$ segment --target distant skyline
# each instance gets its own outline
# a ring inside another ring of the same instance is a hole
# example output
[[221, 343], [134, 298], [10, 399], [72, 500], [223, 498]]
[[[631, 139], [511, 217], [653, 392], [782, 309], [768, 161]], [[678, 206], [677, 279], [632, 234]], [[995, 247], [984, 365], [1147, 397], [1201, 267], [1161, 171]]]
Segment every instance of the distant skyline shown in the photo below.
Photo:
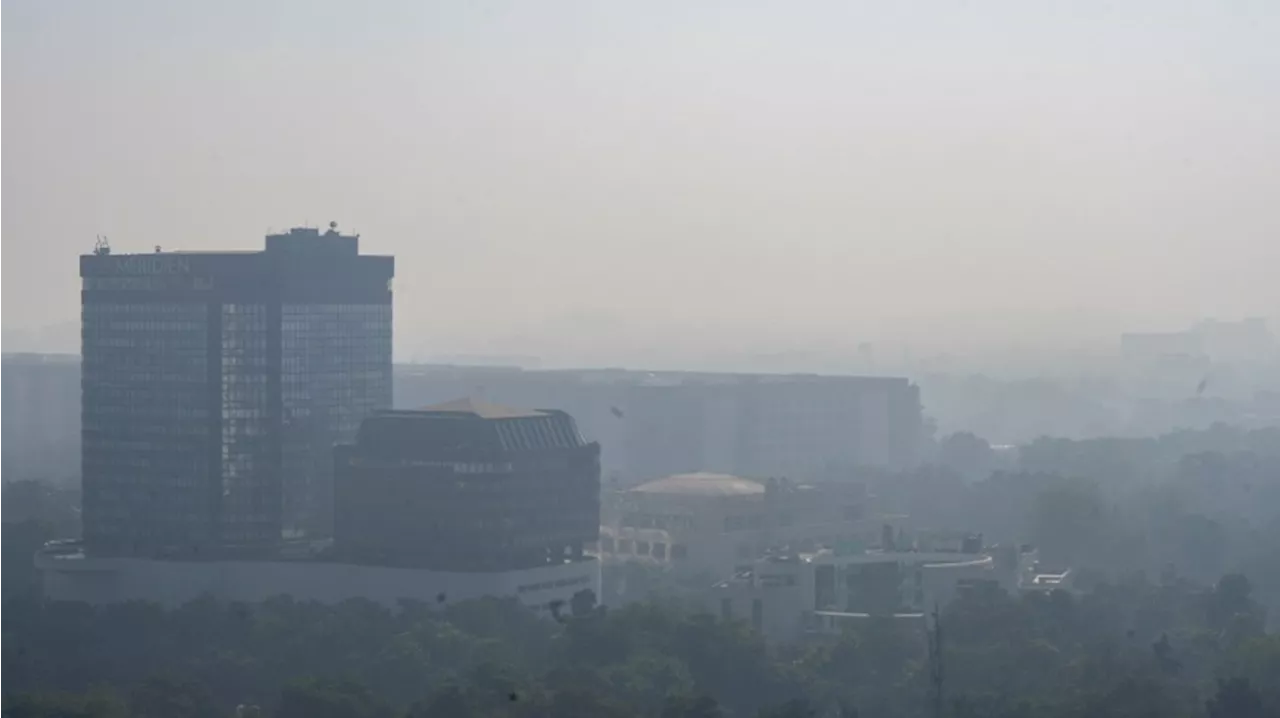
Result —
[[861, 342], [960, 356], [1099, 348], [1125, 330], [1180, 329], [1202, 317], [1270, 316], [1280, 310], [1280, 209], [1280, 5], [1263, 0], [1216, 3], [1177, 1], [1034, 3], [704, 2], [611, 3], [232, 1], [215, 4], [14, 0], [3, 5], [4, 202], [3, 324], [6, 334], [77, 321], [76, 257], [105, 233], [118, 251], [257, 248], [268, 229], [329, 222], [362, 234], [363, 251], [397, 254], [397, 355], [522, 355], [550, 364], [692, 365], [719, 355], [854, 356]]

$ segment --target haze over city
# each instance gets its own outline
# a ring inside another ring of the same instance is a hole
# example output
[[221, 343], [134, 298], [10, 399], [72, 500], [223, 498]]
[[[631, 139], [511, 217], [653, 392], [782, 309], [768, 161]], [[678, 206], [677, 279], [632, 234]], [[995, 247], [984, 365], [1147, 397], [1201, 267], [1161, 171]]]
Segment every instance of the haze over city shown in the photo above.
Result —
[[533, 1], [139, 0], [2, 3], [5, 119], [2, 332], [2, 718], [1278, 718], [1280, 708], [1280, 4], [1272, 0], [1093, 0]]
[[802, 353], [810, 364], [852, 354], [863, 341], [925, 354], [1051, 353], [1113, 346], [1120, 331], [1179, 329], [1202, 317], [1272, 316], [1280, 305], [1280, 218], [1272, 201], [1280, 184], [1280, 8], [1268, 2], [981, 3], [764, 3], [347, 3], [282, 0], [269, 3], [7, 2], [3, 28], [3, 88], [10, 141], [3, 168], [5, 334], [78, 322], [76, 259], [105, 234], [119, 251], [255, 249], [266, 230], [307, 223], [361, 233], [365, 252], [397, 255], [396, 358], [402, 360], [448, 355], [519, 355], [554, 365], [702, 366], [748, 355]]

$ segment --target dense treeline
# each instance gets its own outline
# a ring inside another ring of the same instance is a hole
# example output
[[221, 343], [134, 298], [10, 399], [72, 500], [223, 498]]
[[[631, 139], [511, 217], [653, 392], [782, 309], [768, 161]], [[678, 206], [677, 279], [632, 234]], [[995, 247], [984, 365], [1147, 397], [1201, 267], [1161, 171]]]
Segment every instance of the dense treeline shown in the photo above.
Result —
[[969, 434], [952, 435], [939, 442], [935, 464], [907, 474], [872, 477], [872, 489], [889, 511], [907, 514], [919, 525], [982, 531], [989, 542], [1031, 542], [1039, 547], [1042, 560], [1051, 567], [1075, 567], [1087, 582], [1090, 575], [1114, 579], [1136, 571], [1154, 575], [1172, 572], [1208, 583], [1227, 573], [1244, 573], [1254, 582], [1258, 599], [1270, 608], [1273, 621], [1280, 616], [1280, 449], [1280, 429], [1241, 430], [1220, 425], [1207, 430], [1178, 432], [1154, 438], [1109, 438], [1077, 441], [1045, 438], [1019, 448], [1016, 458], [1006, 460], [979, 438]]
[[[538, 619], [512, 602], [482, 601], [443, 606], [406, 603], [394, 611], [360, 600], [332, 607], [278, 598], [255, 606], [202, 600], [169, 612], [143, 603], [98, 608], [42, 601], [29, 556], [42, 540], [74, 532], [74, 497], [32, 484], [5, 484], [3, 647], [4, 716], [57, 716], [225, 716], [235, 713], [274, 717], [555, 718], [911, 717], [932, 715], [929, 651], [922, 623], [874, 619], [853, 625], [845, 635], [790, 646], [766, 646], [741, 623], [719, 621], [682, 606], [661, 577], [636, 564], [622, 568], [624, 582], [649, 599], [610, 610], [579, 604], [559, 623]], [[1280, 636], [1266, 630], [1280, 610], [1280, 432], [1217, 428], [1150, 439], [1042, 440], [1026, 446], [1012, 462], [970, 434], [942, 440], [934, 465], [916, 472], [870, 479], [885, 509], [909, 514], [918, 525], [979, 530], [991, 541], [1035, 541], [1046, 564], [1076, 568], [1080, 592], [1016, 597], [997, 591], [965, 595], [943, 612], [944, 714], [956, 718], [1245, 718], [1280, 717]]]
[[[408, 603], [392, 611], [360, 600], [327, 607], [280, 598], [254, 606], [202, 600], [170, 612], [142, 603], [101, 608], [11, 598], [4, 607], [5, 716], [223, 716], [242, 704], [279, 718], [375, 716], [522, 718], [854, 715], [890, 718], [928, 715], [929, 664], [923, 625], [912, 621], [872, 620], [854, 625], [848, 633], [799, 646], [767, 647], [741, 623], [720, 621], [675, 605], [648, 601], [613, 610], [587, 609], [558, 623], [536, 618], [511, 601], [477, 601], [441, 608]], [[1156, 584], [1136, 577], [1076, 596], [1064, 593], [1017, 598], [996, 590], [964, 596], [943, 613], [946, 714], [959, 717], [1212, 716], [1255, 718], [1280, 715], [1280, 636], [1262, 631], [1263, 609], [1252, 600], [1248, 578], [1231, 574], [1209, 588], [1179, 579]]]

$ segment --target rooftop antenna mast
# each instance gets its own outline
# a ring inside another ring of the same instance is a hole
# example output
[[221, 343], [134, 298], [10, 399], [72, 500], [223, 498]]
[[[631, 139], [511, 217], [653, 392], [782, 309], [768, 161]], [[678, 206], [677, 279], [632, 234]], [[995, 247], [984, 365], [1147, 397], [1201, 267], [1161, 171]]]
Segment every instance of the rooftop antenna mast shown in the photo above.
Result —
[[932, 693], [933, 718], [942, 718], [943, 712], [943, 683], [944, 679], [942, 651], [943, 638], [939, 607], [935, 604], [932, 614], [932, 626], [927, 628], [930, 677]]

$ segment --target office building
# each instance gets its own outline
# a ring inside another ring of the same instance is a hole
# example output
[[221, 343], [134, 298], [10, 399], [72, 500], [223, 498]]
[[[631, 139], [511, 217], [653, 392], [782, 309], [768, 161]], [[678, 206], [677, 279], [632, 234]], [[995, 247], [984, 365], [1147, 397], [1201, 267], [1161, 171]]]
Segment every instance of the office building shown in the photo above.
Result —
[[364, 416], [391, 405], [392, 257], [360, 255], [358, 236], [343, 235], [331, 224], [329, 230], [299, 229], [267, 237], [264, 250], [245, 252], [172, 252], [113, 254], [105, 244], [79, 259], [82, 286], [82, 469], [85, 541], [90, 552], [105, 555], [205, 555], [276, 546], [284, 538], [323, 535], [331, 530], [332, 446], [353, 436]]
[[365, 420], [354, 442], [335, 449], [336, 515], [335, 551], [341, 559], [353, 563], [474, 572], [501, 572], [584, 561], [584, 545], [598, 538], [600, 510], [600, 445], [583, 440], [572, 417], [562, 411], [511, 409], [468, 398], [415, 411], [383, 411]]
[[881, 545], [867, 548], [825, 549], [809, 554], [799, 552], [775, 554], [757, 559], [752, 567], [714, 585], [703, 597], [705, 608], [727, 620], [744, 620], [768, 640], [794, 641], [811, 634], [842, 634], [851, 623], [874, 617], [902, 619], [922, 626], [932, 608], [943, 607], [966, 591], [999, 588], [1011, 593], [1043, 593], [1072, 588], [1074, 578], [1070, 570], [1046, 574], [1039, 563], [1037, 550], [1030, 546], [985, 546], [980, 535], [928, 531], [909, 538], [886, 530]]
[[617, 369], [529, 371], [513, 367], [397, 366], [397, 406], [432, 404], [464, 394], [510, 405], [563, 407], [577, 418], [584, 433], [602, 445], [603, 470], [608, 482], [631, 486], [665, 476], [702, 471], [752, 477], [785, 476], [801, 483], [821, 479], [832, 471], [857, 467], [908, 468], [919, 462], [923, 438], [923, 411], [918, 387], [905, 378], [886, 377], [650, 372]]

